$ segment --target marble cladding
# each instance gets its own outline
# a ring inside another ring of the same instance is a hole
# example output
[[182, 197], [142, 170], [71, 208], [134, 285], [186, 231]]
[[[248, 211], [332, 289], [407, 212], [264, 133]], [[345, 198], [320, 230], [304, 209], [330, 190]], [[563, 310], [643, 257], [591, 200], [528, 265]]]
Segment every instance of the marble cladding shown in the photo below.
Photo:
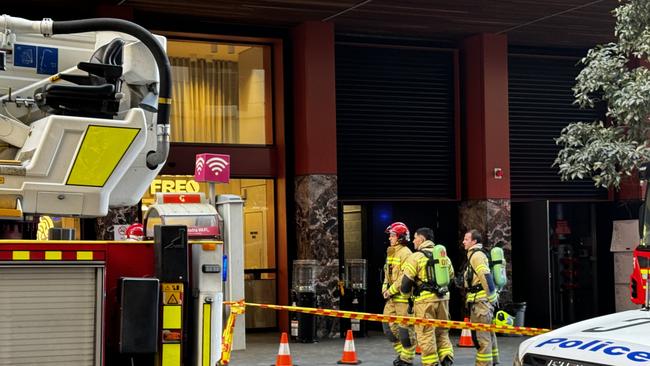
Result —
[[123, 206], [125, 207], [111, 208], [110, 207], [107, 215], [103, 217], [97, 218], [97, 222], [96, 227], [98, 240], [114, 240], [113, 225], [121, 225], [132, 224], [138, 220], [138, 206]]
[[461, 242], [463, 234], [471, 229], [477, 229], [483, 234], [485, 243], [490, 249], [495, 245], [499, 245], [503, 248], [507, 263], [507, 275], [509, 280], [507, 285], [501, 293], [500, 300], [503, 303], [512, 302], [512, 276], [511, 253], [512, 238], [511, 233], [511, 207], [510, 200], [504, 199], [487, 199], [489, 200], [467, 201], [461, 203], [459, 211], [459, 223]]
[[[338, 259], [338, 208], [337, 175], [307, 175], [295, 177], [295, 191], [297, 254], [297, 259], [310, 259], [317, 260], [322, 268], [317, 278], [316, 287], [317, 306], [323, 308], [338, 309], [340, 299], [338, 293], [339, 270]], [[339, 319], [328, 317], [317, 317], [317, 338], [336, 337], [339, 333]]]

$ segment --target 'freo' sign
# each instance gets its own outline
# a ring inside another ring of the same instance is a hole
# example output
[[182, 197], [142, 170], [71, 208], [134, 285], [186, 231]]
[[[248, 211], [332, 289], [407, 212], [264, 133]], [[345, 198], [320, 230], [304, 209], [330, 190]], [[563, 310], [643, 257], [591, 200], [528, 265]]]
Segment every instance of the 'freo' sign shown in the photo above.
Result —
[[213, 182], [228, 183], [230, 176], [230, 155], [214, 154], [205, 154], [200, 154], [196, 155], [195, 172], [195, 180], [198, 182]]

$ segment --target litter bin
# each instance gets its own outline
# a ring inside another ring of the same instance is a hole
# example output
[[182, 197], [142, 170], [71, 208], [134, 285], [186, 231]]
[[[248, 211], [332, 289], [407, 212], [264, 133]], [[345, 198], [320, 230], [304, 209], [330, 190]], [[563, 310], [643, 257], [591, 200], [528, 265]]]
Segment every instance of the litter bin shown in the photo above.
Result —
[[[345, 261], [345, 287], [344, 294], [341, 299], [342, 303], [342, 309], [358, 312], [366, 312], [366, 297], [367, 281], [366, 277], [367, 269], [367, 261], [364, 259], [349, 259]], [[355, 339], [366, 335], [366, 322], [358, 319], [347, 319], [343, 318], [341, 321], [341, 338], [345, 337], [348, 329], [353, 330]]]
[[53, 228], [49, 228], [48, 233], [48, 239], [51, 240], [74, 240], [75, 238], [75, 229], [71, 228], [60, 228], [57, 227]]
[[[320, 268], [316, 260], [294, 260], [293, 265], [293, 297], [298, 306], [303, 307], [316, 308], [316, 303], [315, 284], [317, 280], [317, 276]], [[312, 343], [316, 342], [316, 324], [314, 315], [302, 313], [297, 313], [297, 341], [303, 343]], [[292, 328], [292, 335], [294, 333]]]

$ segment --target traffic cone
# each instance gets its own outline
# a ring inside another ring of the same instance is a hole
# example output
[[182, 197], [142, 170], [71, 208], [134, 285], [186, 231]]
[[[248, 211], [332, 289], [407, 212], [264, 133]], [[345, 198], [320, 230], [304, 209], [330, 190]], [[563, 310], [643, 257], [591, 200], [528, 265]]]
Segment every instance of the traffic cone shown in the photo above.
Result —
[[336, 363], [341, 364], [347, 364], [356, 365], [362, 363], [357, 357], [355, 349], [352, 330], [348, 330], [346, 336], [342, 358]]
[[[460, 347], [474, 347], [474, 342], [473, 342], [470, 329], [462, 329], [462, 330], [458, 345]], [[463, 322], [469, 322], [469, 319], [466, 317]]]
[[277, 357], [276, 360], [276, 364], [271, 366], [294, 366], [291, 359], [287, 333], [283, 332], [281, 336], [281, 339]]

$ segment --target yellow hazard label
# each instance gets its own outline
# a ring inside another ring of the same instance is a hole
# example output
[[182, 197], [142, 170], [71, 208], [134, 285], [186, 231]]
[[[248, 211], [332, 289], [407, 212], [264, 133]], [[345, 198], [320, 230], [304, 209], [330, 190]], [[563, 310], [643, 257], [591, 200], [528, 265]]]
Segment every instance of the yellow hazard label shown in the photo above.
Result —
[[163, 306], [163, 316], [162, 327], [165, 329], [182, 329], [182, 306], [172, 305], [167, 306]]
[[183, 290], [183, 284], [181, 283], [163, 283], [162, 286], [162, 291], [165, 292], [182, 292]]
[[182, 293], [180, 292], [163, 292], [163, 304], [166, 305], [181, 305], [182, 303]]
[[161, 362], [162, 366], [181, 366], [181, 344], [162, 344], [162, 360]]

